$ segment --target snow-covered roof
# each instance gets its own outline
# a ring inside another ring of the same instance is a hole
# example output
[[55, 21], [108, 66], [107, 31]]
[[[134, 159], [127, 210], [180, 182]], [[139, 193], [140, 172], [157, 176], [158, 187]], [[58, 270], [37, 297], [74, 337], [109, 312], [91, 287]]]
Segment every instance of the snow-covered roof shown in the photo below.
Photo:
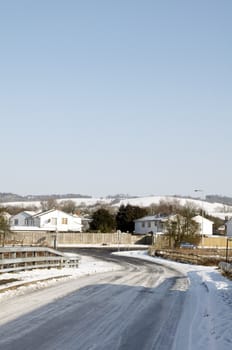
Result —
[[200, 215], [196, 215], [198, 216], [194, 216], [192, 219], [195, 221], [200, 221], [201, 220], [209, 222], [213, 224], [214, 222]]
[[31, 211], [27, 210], [29, 211], [24, 211], [24, 213], [27, 213], [28, 215], [32, 215], [31, 216], [36, 214], [38, 212], [34, 211]]
[[134, 220], [134, 222], [153, 221], [167, 221], [170, 216], [171, 215], [154, 215], [150, 216], [147, 216]]
[[36, 212], [34, 211], [22, 211], [12, 216], [12, 218], [19, 216], [17, 215], [22, 215], [26, 217], [29, 217], [35, 215]]
[[57, 212], [73, 218], [76, 219], [81, 217], [75, 215], [75, 216], [71, 214], [69, 214], [60, 210], [54, 208], [46, 211], [44, 211], [34, 214], [36, 215], [33, 215], [33, 218], [40, 217], [44, 215], [46, 215], [53, 212]]
[[39, 217], [43, 215], [48, 214], [48, 213], [56, 211], [56, 209], [52, 209], [44, 211], [34, 214], [36, 215], [33, 215], [33, 217]]

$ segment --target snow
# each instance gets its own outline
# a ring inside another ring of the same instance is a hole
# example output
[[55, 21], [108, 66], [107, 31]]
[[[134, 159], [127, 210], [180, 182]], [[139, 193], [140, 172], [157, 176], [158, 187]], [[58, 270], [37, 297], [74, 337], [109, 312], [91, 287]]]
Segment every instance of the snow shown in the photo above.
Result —
[[[179, 321], [178, 327], [173, 346], [171, 350], [218, 350], [227, 350], [232, 348], [232, 337], [231, 333], [232, 317], [232, 281], [222, 276], [217, 267], [208, 267], [196, 265], [184, 264], [149, 256], [146, 251], [128, 251], [112, 253], [127, 256], [154, 262], [161, 265], [181, 272], [185, 278], [178, 278], [172, 289], [183, 293], [187, 293], [186, 301], [183, 308], [183, 312]], [[81, 276], [93, 275], [97, 273], [115, 271], [122, 267], [114, 263], [102, 261], [91, 257], [82, 256], [79, 268], [72, 269], [69, 268], [60, 270], [56, 269], [45, 270], [45, 269], [5, 274], [0, 274], [0, 280], [10, 278], [15, 278], [21, 280], [18, 282], [13, 282], [6, 285], [0, 285], [0, 303], [9, 298], [14, 298], [28, 292], [50, 286], [59, 282], [61, 277], [64, 281], [77, 278]], [[29, 285], [23, 286], [3, 292], [3, 288], [17, 286], [22, 283], [26, 283], [29, 282]], [[167, 279], [167, 274], [162, 277]], [[44, 280], [50, 278], [52, 280]]]
[[160, 201], [177, 201], [183, 206], [188, 204], [190, 205], [194, 205], [200, 208], [201, 208], [209, 214], [213, 216], [219, 217], [224, 219], [226, 215], [227, 216], [232, 216], [232, 207], [219, 203], [213, 203], [197, 199], [177, 197], [175, 196], [148, 196], [146, 197], [141, 197], [128, 199], [124, 199], [120, 200], [121, 201], [113, 206], [115, 206], [119, 207], [121, 205], [127, 205], [127, 204], [145, 207], [149, 206], [153, 204], [159, 204]]
[[[109, 262], [105, 262], [94, 258], [85, 256], [81, 256], [80, 262], [78, 268], [48, 269], [37, 269], [29, 271], [23, 271], [12, 273], [6, 273], [0, 274], [0, 301], [6, 298], [12, 297], [16, 296], [21, 295], [29, 291], [37, 290], [43, 288], [53, 285], [62, 279], [64, 281], [98, 273], [113, 271], [120, 269], [119, 265]], [[1, 280], [5, 280], [7, 279], [17, 279], [18, 281], [1, 284]], [[64, 253], [70, 256], [76, 255], [71, 253]]]
[[[95, 205], [95, 204], [99, 203], [103, 203], [103, 204], [112, 202], [112, 199], [108, 198], [93, 197], [89, 198], [67, 198], [57, 199], [57, 201], [58, 203], [69, 200], [73, 201], [78, 206], [83, 204], [87, 206]], [[33, 206], [40, 207], [41, 205], [41, 201], [17, 201], [13, 202], [5, 202], [1, 203], [1, 205], [6, 207], [11, 206], [19, 206], [23, 208], [27, 207], [28, 206]]]
[[[137, 251], [131, 252], [118, 252], [113, 254], [117, 254], [139, 258], [145, 260], [152, 261], [175, 269], [183, 273], [188, 279], [189, 283], [184, 285], [180, 283], [179, 290], [188, 293], [187, 303], [184, 306], [184, 310], [180, 321], [172, 350], [193, 350], [197, 349], [218, 350], [227, 350], [232, 348], [232, 336], [231, 332], [232, 318], [232, 281], [222, 276], [217, 267], [208, 267], [196, 265], [192, 265], [173, 262], [159, 258], [148, 256], [147, 252]], [[178, 285], [175, 285], [175, 289], [178, 290]]]
[[[209, 214], [216, 217], [223, 219], [227, 216], [232, 217], [232, 206], [225, 205], [220, 203], [213, 203], [205, 201], [199, 200], [201, 199], [186, 198], [174, 196], [145, 196], [141, 197], [122, 199], [117, 203], [112, 205], [114, 207], [118, 207], [121, 205], [127, 205], [127, 204], [140, 206], [145, 207], [149, 206], [153, 204], [157, 204], [161, 201], [178, 201], [182, 205], [190, 204], [202, 208]], [[59, 202], [67, 200], [71, 200], [76, 203], [77, 206], [84, 204], [84, 205], [89, 206], [95, 205], [98, 203], [107, 204], [111, 205], [113, 199], [104, 197], [93, 197], [91, 198], [65, 198], [56, 200]], [[5, 206], [19, 206], [23, 208], [32, 205], [34, 205], [39, 208], [42, 204], [38, 201], [23, 201], [21, 202], [9, 202], [1, 203], [0, 205]]]

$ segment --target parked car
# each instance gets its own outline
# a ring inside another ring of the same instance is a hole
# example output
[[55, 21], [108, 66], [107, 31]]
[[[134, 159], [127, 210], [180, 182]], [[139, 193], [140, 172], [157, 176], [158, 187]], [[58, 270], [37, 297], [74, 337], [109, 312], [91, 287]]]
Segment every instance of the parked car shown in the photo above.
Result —
[[191, 249], [196, 249], [196, 246], [194, 244], [187, 242], [183, 242], [180, 244], [180, 248]]

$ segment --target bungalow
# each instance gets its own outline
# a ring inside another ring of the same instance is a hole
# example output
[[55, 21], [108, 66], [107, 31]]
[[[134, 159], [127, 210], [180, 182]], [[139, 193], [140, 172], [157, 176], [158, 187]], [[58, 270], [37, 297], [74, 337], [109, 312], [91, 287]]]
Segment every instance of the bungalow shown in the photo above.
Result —
[[36, 212], [32, 211], [22, 211], [15, 215], [11, 216], [10, 221], [10, 226], [26, 226], [27, 224], [27, 219], [34, 215], [35, 215]]
[[202, 235], [209, 235], [209, 236], [213, 235], [213, 221], [210, 220], [200, 215], [198, 215], [192, 218], [192, 220], [193, 220], [199, 224], [199, 234]]
[[[82, 232], [82, 227], [81, 218], [77, 216], [71, 215], [59, 210], [55, 209], [50, 210], [31, 215], [25, 215], [25, 212], [19, 213], [22, 215], [12, 219], [12, 225], [11, 229], [14, 230], [24, 229], [29, 230], [39, 230], [69, 232], [67, 231], [78, 232]], [[23, 219], [20, 222], [19, 219]]]
[[164, 234], [166, 230], [166, 223], [170, 220], [174, 220], [176, 217], [176, 215], [155, 215], [151, 216], [147, 216], [134, 220], [135, 226], [134, 234], [145, 234], [149, 233], [158, 234]]

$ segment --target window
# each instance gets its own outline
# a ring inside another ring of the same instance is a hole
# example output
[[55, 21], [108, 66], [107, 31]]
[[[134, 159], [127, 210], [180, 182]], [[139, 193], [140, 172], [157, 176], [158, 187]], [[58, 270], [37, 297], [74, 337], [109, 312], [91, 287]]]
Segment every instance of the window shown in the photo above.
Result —
[[145, 227], [145, 223], [143, 221], [141, 225], [143, 227]]
[[19, 222], [19, 220], [17, 219], [14, 220], [14, 225], [17, 226]]
[[62, 218], [62, 224], [67, 225], [68, 223], [68, 218]]
[[152, 227], [151, 226], [151, 222], [148, 222], [147, 225], [148, 228]]

